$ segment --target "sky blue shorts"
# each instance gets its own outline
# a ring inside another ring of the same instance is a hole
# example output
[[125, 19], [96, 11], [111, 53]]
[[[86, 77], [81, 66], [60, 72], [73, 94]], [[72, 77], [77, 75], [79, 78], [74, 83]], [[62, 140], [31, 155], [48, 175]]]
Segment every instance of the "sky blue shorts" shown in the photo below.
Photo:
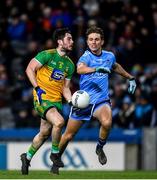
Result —
[[81, 109], [77, 108], [72, 106], [71, 109], [69, 117], [70, 119], [79, 120], [83, 120], [88, 121], [92, 118], [93, 114], [96, 110], [102, 106], [107, 104], [108, 105], [111, 107], [111, 103], [110, 100], [106, 100], [102, 102], [97, 104], [90, 104], [87, 108]]

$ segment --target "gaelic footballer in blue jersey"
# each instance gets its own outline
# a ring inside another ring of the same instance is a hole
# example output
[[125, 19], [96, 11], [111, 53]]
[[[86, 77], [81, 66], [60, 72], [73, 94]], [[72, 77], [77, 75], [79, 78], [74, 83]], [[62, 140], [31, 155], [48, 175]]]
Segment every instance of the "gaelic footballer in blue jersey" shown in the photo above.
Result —
[[[65, 131], [61, 138], [59, 146], [61, 154], [63, 153], [69, 141], [73, 138], [80, 128], [85, 121], [89, 121], [94, 116], [100, 123], [99, 138], [96, 147], [96, 153], [98, 157], [99, 162], [103, 165], [107, 163], [107, 158], [103, 150], [103, 146], [105, 145], [111, 128], [112, 122], [112, 115], [109, 92], [109, 73], [115, 72], [128, 79], [129, 79], [129, 93], [134, 93], [136, 88], [136, 83], [134, 77], [123, 69], [123, 67], [119, 64], [116, 61], [115, 55], [111, 52], [106, 51], [101, 49], [104, 43], [104, 38], [103, 29], [96, 27], [91, 27], [86, 31], [88, 49], [84, 53], [80, 58], [77, 64], [77, 73], [80, 74], [80, 89], [86, 91], [90, 96], [90, 104], [87, 108], [83, 109], [79, 109], [74, 107], [72, 107], [67, 126]], [[54, 166], [53, 165], [52, 170], [55, 173], [59, 173], [59, 168]]]

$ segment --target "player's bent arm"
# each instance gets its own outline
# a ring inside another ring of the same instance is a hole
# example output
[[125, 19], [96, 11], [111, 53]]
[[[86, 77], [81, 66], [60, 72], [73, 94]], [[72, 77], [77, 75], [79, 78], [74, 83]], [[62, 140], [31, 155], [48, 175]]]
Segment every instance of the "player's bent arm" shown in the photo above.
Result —
[[32, 59], [31, 60], [28, 65], [26, 69], [26, 72], [27, 76], [29, 79], [34, 88], [38, 86], [36, 79], [36, 72], [40, 67], [41, 69], [42, 64], [41, 64], [34, 58]]
[[115, 63], [113, 67], [113, 71], [122, 76], [130, 80], [131, 79], [135, 78], [125, 70], [119, 63]]
[[63, 95], [67, 102], [71, 101], [72, 96], [70, 88], [70, 80], [69, 79], [65, 79], [63, 89]]
[[79, 74], [83, 74], [92, 73], [96, 71], [96, 69], [94, 68], [88, 67], [84, 62], [83, 64], [82, 62], [78, 64], [77, 67], [77, 73]]

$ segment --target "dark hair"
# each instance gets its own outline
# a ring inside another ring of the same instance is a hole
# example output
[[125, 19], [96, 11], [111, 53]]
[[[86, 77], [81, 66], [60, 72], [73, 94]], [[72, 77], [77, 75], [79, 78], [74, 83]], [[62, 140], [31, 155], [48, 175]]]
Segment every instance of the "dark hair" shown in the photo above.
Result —
[[53, 39], [55, 44], [57, 45], [57, 41], [60, 40], [62, 40], [65, 36], [66, 33], [70, 33], [71, 35], [71, 31], [67, 28], [58, 28], [60, 29], [56, 29], [53, 34]]
[[102, 29], [98, 27], [94, 26], [93, 26], [89, 28], [88, 28], [86, 32], [86, 38], [88, 38], [88, 35], [92, 33], [96, 33], [100, 34], [102, 40], [103, 38], [104, 40], [104, 33]]

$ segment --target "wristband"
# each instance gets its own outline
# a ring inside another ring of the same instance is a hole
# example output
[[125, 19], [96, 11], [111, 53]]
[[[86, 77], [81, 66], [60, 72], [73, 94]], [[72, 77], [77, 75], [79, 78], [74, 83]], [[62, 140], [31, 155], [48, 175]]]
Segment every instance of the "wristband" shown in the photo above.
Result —
[[34, 88], [37, 92], [38, 90], [39, 89], [41, 88], [38, 86], [37, 86]]
[[129, 81], [135, 80], [134, 76], [133, 78], [130, 78]]

